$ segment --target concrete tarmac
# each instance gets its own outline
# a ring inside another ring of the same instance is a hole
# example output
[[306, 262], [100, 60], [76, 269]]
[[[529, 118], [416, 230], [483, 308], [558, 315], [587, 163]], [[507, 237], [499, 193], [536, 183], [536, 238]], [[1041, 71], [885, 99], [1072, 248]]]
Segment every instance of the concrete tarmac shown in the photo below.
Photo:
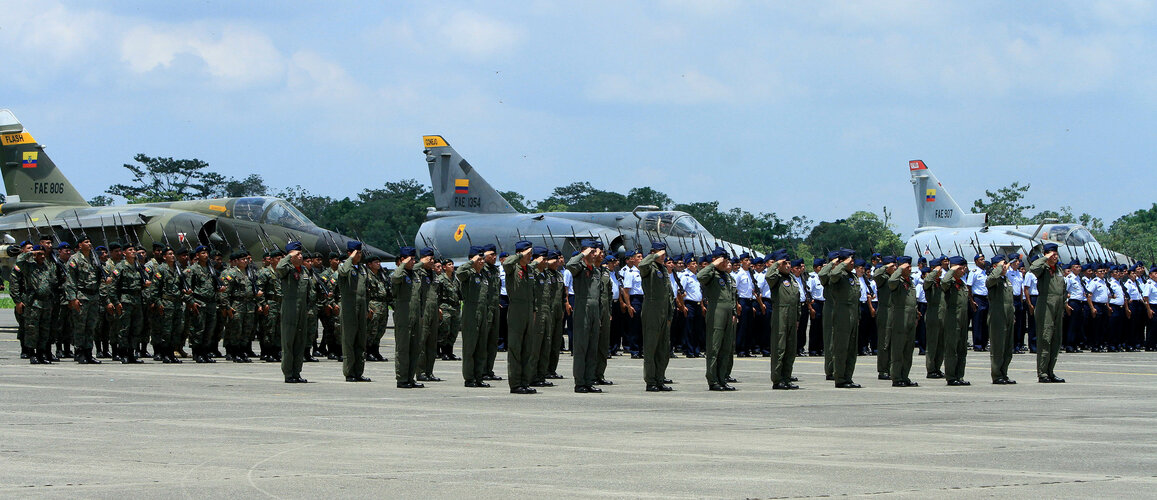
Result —
[[[1, 497], [114, 498], [558, 498], [563, 497], [758, 498], [848, 495], [917, 498], [964, 498], [1147, 497], [1157, 491], [1157, 353], [1061, 355], [1057, 371], [1067, 384], [1037, 384], [1034, 355], [1015, 355], [1010, 372], [1017, 386], [991, 386], [987, 353], [968, 352], [968, 388], [946, 387], [944, 381], [923, 378], [923, 357], [916, 356], [918, 388], [895, 388], [875, 378], [873, 357], [859, 357], [856, 379], [864, 389], [836, 389], [823, 378], [822, 358], [800, 358], [795, 365], [801, 391], [772, 391], [768, 358], [736, 359], [737, 392], [707, 392], [703, 359], [674, 358], [668, 371], [676, 392], [644, 393], [641, 359], [612, 358], [607, 376], [616, 382], [602, 394], [573, 394], [569, 355], [563, 354], [560, 385], [530, 396], [511, 395], [503, 381], [486, 390], [463, 388], [460, 362], [436, 362], [435, 373], [446, 381], [411, 390], [395, 389], [392, 363], [366, 363], [371, 383], [345, 383], [339, 362], [306, 363], [303, 375], [311, 384], [284, 384], [277, 363], [160, 364], [30, 365], [20, 358], [13, 328], [0, 329], [0, 493]], [[13, 324], [11, 310], [0, 311], [0, 326]], [[381, 352], [392, 359], [391, 331]], [[499, 353], [497, 372], [505, 373], [505, 353]]]

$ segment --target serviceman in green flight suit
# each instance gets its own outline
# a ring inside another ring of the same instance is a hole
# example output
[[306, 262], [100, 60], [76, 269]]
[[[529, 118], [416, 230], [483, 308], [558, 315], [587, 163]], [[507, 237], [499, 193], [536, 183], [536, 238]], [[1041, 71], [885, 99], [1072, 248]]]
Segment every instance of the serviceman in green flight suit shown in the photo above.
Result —
[[701, 287], [704, 300], [709, 304], [705, 316], [706, 331], [706, 377], [711, 391], [732, 391], [736, 389], [728, 383], [734, 359], [734, 347], [738, 313], [738, 297], [734, 279], [730, 274], [730, 262], [723, 249], [717, 247], [709, 256], [710, 262], [703, 265], [696, 275]]
[[828, 282], [825, 286], [825, 291], [831, 290], [832, 299], [824, 307], [834, 307], [833, 316], [834, 323], [832, 336], [833, 360], [833, 368], [836, 388], [857, 388], [862, 387], [852, 380], [856, 363], [858, 347], [858, 328], [860, 312], [859, 304], [860, 289], [859, 280], [855, 274], [856, 263], [853, 250], [841, 249], [837, 254], [838, 261], [830, 269]]
[[1016, 384], [1007, 376], [1015, 343], [1015, 338], [1012, 333], [1015, 318], [1012, 286], [1007, 274], [1008, 267], [1006, 255], [996, 255], [990, 260], [991, 264], [985, 281], [989, 292], [988, 328], [989, 326], [991, 373], [993, 384], [1000, 385]]
[[337, 271], [341, 302], [340, 308], [341, 316], [341, 339], [343, 358], [342, 372], [347, 382], [371, 382], [370, 378], [364, 376], [366, 337], [367, 339], [369, 313], [366, 289], [367, 271], [362, 260], [364, 256], [361, 241], [347, 241], [347, 257], [339, 266]]
[[572, 341], [574, 393], [602, 393], [602, 389], [596, 386], [598, 376], [599, 344], [603, 314], [602, 307], [607, 303], [601, 296], [604, 288], [603, 275], [600, 269], [601, 259], [594, 240], [590, 239], [580, 240], [581, 252], [569, 259], [565, 266], [572, 274], [575, 299], [572, 320]]
[[834, 381], [834, 352], [832, 348], [834, 325], [835, 327], [833, 300], [831, 293], [828, 288], [828, 283], [832, 269], [838, 260], [838, 251], [831, 251], [827, 256], [827, 261], [816, 274], [823, 287], [824, 302], [822, 330], [824, 351], [824, 358], [825, 378], [829, 381]]
[[945, 295], [941, 280], [949, 276], [945, 276], [948, 270], [948, 258], [942, 256], [924, 277], [923, 284], [926, 299], [928, 304], [925, 317], [926, 331], [926, 355], [925, 362], [927, 378], [938, 379], [945, 377], [942, 369], [944, 358], [944, 329], [946, 309], [945, 304]]
[[888, 280], [896, 268], [895, 257], [886, 255], [882, 260], [882, 265], [873, 270], [871, 278], [875, 283], [877, 292], [878, 307], [876, 316], [877, 334], [877, 371], [879, 380], [889, 380], [891, 338], [891, 323], [889, 319], [891, 311], [890, 302], [891, 291], [888, 286]]
[[966, 357], [969, 346], [965, 343], [968, 336], [970, 293], [970, 287], [964, 283], [963, 278], [968, 272], [967, 262], [961, 256], [952, 256], [949, 261], [950, 266], [948, 275], [941, 279], [941, 285], [945, 293], [944, 340], [944, 374], [948, 386], [967, 386], [971, 383], [963, 379], [966, 365]]
[[441, 268], [441, 263], [437, 260], [434, 249], [430, 247], [425, 247], [419, 251], [419, 256], [431, 258], [429, 266], [424, 266], [418, 270], [418, 276], [422, 283], [422, 308], [420, 321], [421, 335], [417, 381], [439, 382], [443, 380], [438, 377], [434, 376], [432, 372], [437, 355], [438, 326], [441, 319], [439, 307], [439, 298], [435, 283], [435, 278]]
[[792, 274], [787, 251], [780, 249], [772, 253], [765, 274], [766, 283], [771, 293], [772, 314], [771, 319], [771, 377], [774, 390], [798, 389], [798, 385], [791, 382], [792, 372], [797, 350], [797, 340], [796, 329], [799, 313], [800, 289]]
[[452, 353], [461, 331], [461, 292], [462, 284], [455, 274], [456, 269], [452, 260], [446, 258], [442, 263], [442, 270], [435, 278], [435, 286], [438, 295], [440, 320], [438, 331], [438, 358], [445, 361], [455, 361], [460, 359]]
[[666, 392], [674, 390], [666, 384], [670, 383], [665, 374], [671, 352], [670, 341], [670, 322], [674, 307], [674, 299], [665, 263], [666, 253], [666, 243], [656, 240], [651, 246], [651, 251], [638, 265], [642, 281], [644, 296], [642, 317], [644, 378], [647, 392]]
[[533, 261], [532, 273], [534, 277], [534, 285], [535, 305], [534, 322], [530, 330], [529, 345], [529, 358], [528, 363], [530, 370], [528, 377], [531, 387], [554, 387], [553, 383], [546, 380], [546, 366], [549, 359], [549, 346], [547, 329], [553, 325], [554, 313], [558, 306], [555, 305], [555, 287], [552, 281], [553, 277], [549, 273], [548, 249], [543, 246], [535, 246], [532, 253]]
[[423, 388], [423, 384], [416, 382], [420, 348], [421, 333], [420, 324], [422, 304], [422, 289], [423, 285], [418, 273], [422, 266], [431, 261], [433, 257], [422, 257], [420, 266], [414, 266], [419, 262], [415, 247], [405, 246], [399, 249], [399, 263], [391, 274], [391, 281], [395, 299], [395, 355], [394, 359], [396, 383], [398, 388]]
[[390, 283], [384, 275], [384, 270], [381, 265], [381, 257], [377, 255], [371, 255], [368, 260], [366, 266], [368, 270], [367, 289], [368, 308], [370, 313], [365, 361], [388, 361], [385, 357], [380, 354], [380, 344], [386, 328], [389, 316], [389, 308], [392, 297]]
[[491, 387], [484, 380], [487, 353], [484, 335], [482, 331], [489, 306], [485, 299], [489, 288], [488, 276], [484, 269], [484, 248], [480, 246], [471, 246], [469, 250], [469, 261], [455, 270], [455, 275], [461, 284], [462, 308], [461, 314], [462, 336], [462, 370], [465, 387], [474, 388]]
[[534, 388], [529, 387], [533, 370], [530, 364], [531, 354], [529, 345], [534, 316], [534, 274], [531, 268], [533, 244], [526, 240], [515, 243], [515, 252], [503, 260], [502, 264], [506, 274], [506, 288], [509, 301], [507, 342], [508, 366], [508, 383], [512, 394], [533, 394], [537, 392]]
[[281, 298], [279, 321], [280, 342], [282, 350], [281, 366], [285, 383], [308, 383], [306, 379], [302, 378], [301, 373], [306, 353], [311, 347], [309, 343], [308, 319], [309, 315], [308, 297], [314, 284], [310, 270], [305, 266], [302, 243], [298, 241], [291, 241], [286, 246], [287, 255], [279, 260], [274, 271], [279, 283]]
[[891, 323], [890, 334], [890, 363], [889, 372], [894, 387], [915, 387], [919, 385], [909, 378], [911, 368], [918, 317], [916, 290], [911, 274], [912, 260], [910, 256], [901, 256], [896, 259], [897, 267], [888, 278], [887, 285], [889, 289], [890, 304], [889, 319]]
[[[1061, 344], [1063, 340], [1063, 317], [1066, 298], [1064, 275], [1058, 265], [1059, 256], [1057, 243], [1046, 243], [1042, 248], [1044, 255], [1032, 262], [1029, 269], [1038, 279], [1037, 289], [1039, 294], [1035, 308], [1035, 316], [1037, 332], [1037, 361], [1038, 383], [1065, 383], [1064, 379], [1056, 376], [1054, 371]], [[1150, 332], [1149, 335], [1157, 335], [1157, 332]]]

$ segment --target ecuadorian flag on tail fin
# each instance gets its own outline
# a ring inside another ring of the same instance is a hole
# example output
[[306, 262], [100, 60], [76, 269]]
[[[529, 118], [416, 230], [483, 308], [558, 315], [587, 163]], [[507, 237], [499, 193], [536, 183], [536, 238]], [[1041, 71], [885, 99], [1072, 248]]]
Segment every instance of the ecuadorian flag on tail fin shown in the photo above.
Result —
[[469, 179], [455, 179], [455, 194], [469, 194]]
[[926, 189], [925, 201], [928, 202], [934, 202], [936, 199], [936, 189]]
[[30, 151], [28, 152], [23, 152], [22, 157], [22, 168], [36, 168], [38, 160], [38, 151]]

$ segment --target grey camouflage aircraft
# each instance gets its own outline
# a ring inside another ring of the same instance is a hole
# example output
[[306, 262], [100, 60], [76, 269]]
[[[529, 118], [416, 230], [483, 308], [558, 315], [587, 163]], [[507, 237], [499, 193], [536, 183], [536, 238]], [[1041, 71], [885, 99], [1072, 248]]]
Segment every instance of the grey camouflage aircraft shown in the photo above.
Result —
[[751, 250], [746, 247], [717, 239], [695, 219], [685, 212], [660, 210], [652, 206], [640, 206], [629, 212], [577, 212], [519, 213], [460, 155], [440, 135], [423, 136], [424, 151], [429, 169], [436, 207], [430, 207], [415, 239], [415, 246], [431, 246], [445, 257], [460, 261], [466, 259], [470, 245], [496, 244], [500, 249], [511, 250], [516, 241], [527, 240], [539, 245], [557, 249], [565, 255], [578, 250], [581, 240], [589, 238], [601, 241], [609, 251], [648, 250], [653, 241], [665, 241], [671, 254], [691, 252], [701, 256], [719, 245], [734, 256]]
[[[39, 234], [52, 234], [60, 241], [73, 241], [75, 236], [83, 232], [98, 246], [113, 241], [150, 247], [154, 241], [178, 248], [204, 245], [226, 252], [240, 248], [255, 253], [284, 247], [288, 240], [301, 241], [306, 249], [318, 252], [345, 251], [348, 237], [319, 227], [294, 207], [282, 199], [270, 197], [223, 198], [101, 207], [91, 207], [46, 154], [43, 147], [25, 129], [10, 110], [0, 109], [0, 165], [6, 190], [6, 198], [0, 209], [0, 258], [10, 259], [19, 252], [16, 242], [35, 239]], [[388, 256], [385, 252], [367, 245], [365, 251]], [[0, 268], [9, 269], [12, 262], [0, 262]]]
[[1057, 243], [1061, 263], [1077, 259], [1083, 262], [1106, 262], [1131, 265], [1134, 260], [1123, 254], [1104, 248], [1085, 227], [1079, 224], [1058, 223], [1054, 220], [1032, 225], [989, 225], [987, 214], [965, 212], [953, 199], [946, 189], [922, 160], [910, 160], [909, 165], [917, 206], [918, 226], [905, 246], [905, 254], [915, 258], [924, 257], [930, 260], [941, 255], [964, 257], [969, 263], [977, 253], [989, 257], [998, 254], [1020, 253], [1026, 257], [1035, 252], [1039, 254], [1044, 243]]

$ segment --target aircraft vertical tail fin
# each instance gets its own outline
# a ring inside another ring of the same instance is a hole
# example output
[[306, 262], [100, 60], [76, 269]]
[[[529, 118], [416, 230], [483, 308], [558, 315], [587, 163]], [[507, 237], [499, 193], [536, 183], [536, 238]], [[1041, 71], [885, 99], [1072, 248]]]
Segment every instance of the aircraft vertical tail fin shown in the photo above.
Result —
[[459, 154], [439, 135], [423, 136], [424, 150], [428, 164], [436, 206], [438, 210], [462, 211], [478, 213], [518, 213], [503, 196], [490, 186], [488, 182]]
[[918, 221], [918, 228], [930, 226], [941, 227], [950, 227], [987, 226], [987, 215], [965, 212], [954, 200], [922, 160], [910, 160], [909, 165], [916, 200]]
[[87, 205], [87, 202], [58, 169], [43, 149], [29, 133], [25, 132], [22, 125], [10, 110], [0, 109], [0, 165], [7, 196], [18, 196], [21, 202], [78, 205]]

